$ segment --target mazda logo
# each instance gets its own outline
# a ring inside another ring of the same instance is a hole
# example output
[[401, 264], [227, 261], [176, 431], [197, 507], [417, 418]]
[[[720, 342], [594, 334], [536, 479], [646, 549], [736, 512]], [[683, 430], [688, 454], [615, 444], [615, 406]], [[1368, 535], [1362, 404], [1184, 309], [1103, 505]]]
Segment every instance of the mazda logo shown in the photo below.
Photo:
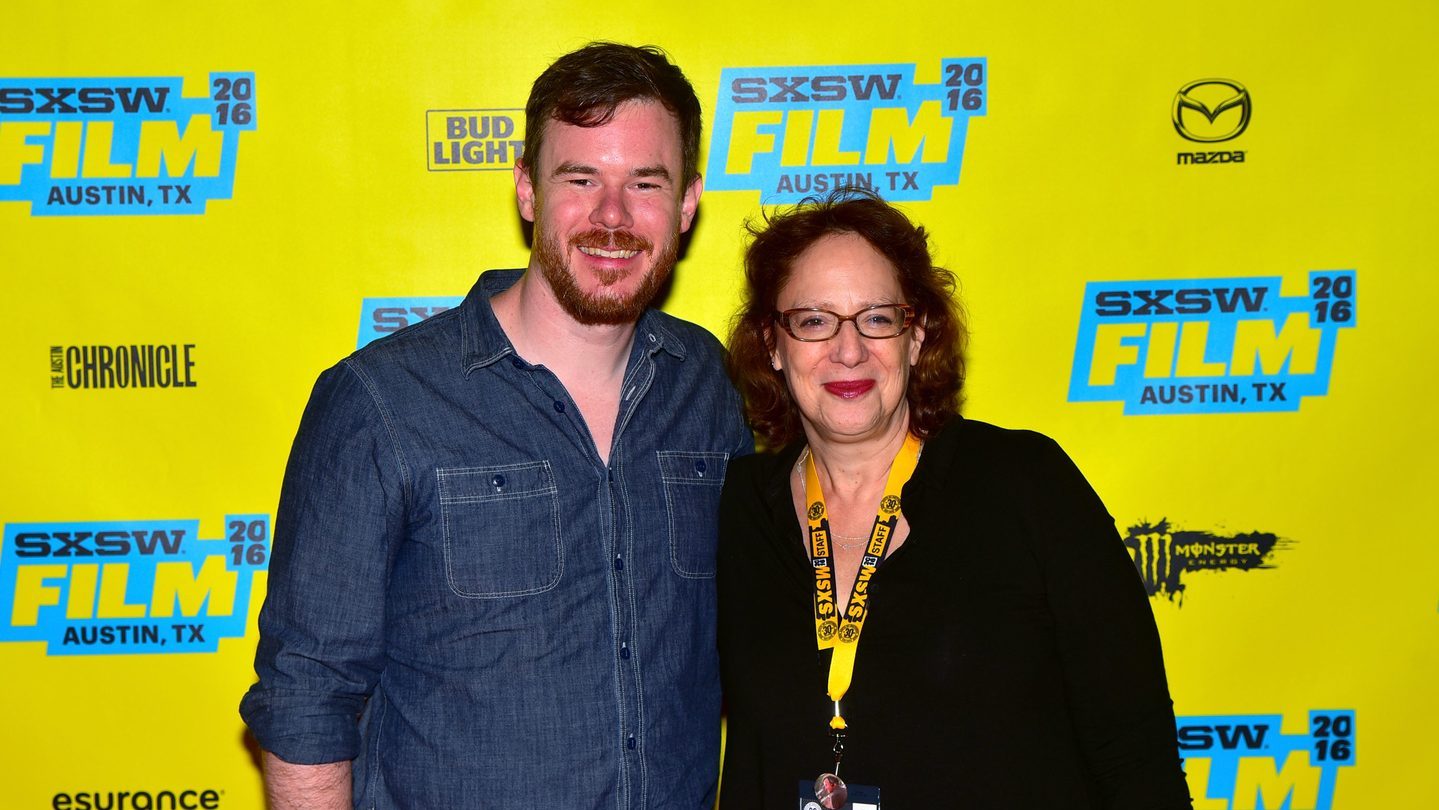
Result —
[[[1172, 111], [1172, 121], [1177, 132], [1187, 140], [1204, 143], [1216, 143], [1236, 138], [1245, 131], [1251, 118], [1252, 106], [1250, 94], [1244, 86], [1236, 81], [1224, 79], [1202, 79], [1187, 83], [1175, 94]], [[1232, 127], [1214, 126], [1220, 115], [1236, 108], [1240, 110], [1237, 121]], [[1203, 123], [1198, 120], [1198, 116], [1203, 116]]]

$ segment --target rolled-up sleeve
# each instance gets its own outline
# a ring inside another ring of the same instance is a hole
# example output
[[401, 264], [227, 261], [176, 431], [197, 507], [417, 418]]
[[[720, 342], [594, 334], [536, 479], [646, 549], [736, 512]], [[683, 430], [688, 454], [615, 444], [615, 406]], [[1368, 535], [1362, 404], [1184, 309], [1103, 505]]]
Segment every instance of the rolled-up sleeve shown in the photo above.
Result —
[[359, 753], [358, 719], [384, 667], [385, 598], [390, 566], [404, 533], [408, 473], [380, 400], [360, 369], [347, 360], [323, 373], [316, 383], [297, 432], [282, 484], [266, 598], [259, 617], [260, 638], [255, 663], [258, 681], [241, 700], [240, 713], [262, 747], [286, 761], [303, 765], [351, 760]]

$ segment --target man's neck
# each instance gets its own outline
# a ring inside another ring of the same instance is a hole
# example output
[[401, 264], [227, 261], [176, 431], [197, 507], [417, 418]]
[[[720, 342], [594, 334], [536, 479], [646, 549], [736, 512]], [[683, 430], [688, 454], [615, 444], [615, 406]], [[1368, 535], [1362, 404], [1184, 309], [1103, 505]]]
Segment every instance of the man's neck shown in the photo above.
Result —
[[490, 299], [500, 325], [520, 356], [530, 363], [544, 366], [558, 378], [580, 411], [593, 441], [598, 458], [608, 464], [619, 409], [620, 392], [635, 330], [635, 323], [615, 325], [588, 325], [579, 323], [562, 307], [537, 269], [531, 267], [512, 287]]
[[568, 384], [570, 380], [596, 382], [614, 378], [616, 387], [627, 363], [635, 327], [635, 323], [590, 325], [577, 322], [563, 307], [535, 268], [530, 268], [514, 285], [492, 297], [491, 302], [497, 320], [519, 355], [530, 363], [547, 367]]

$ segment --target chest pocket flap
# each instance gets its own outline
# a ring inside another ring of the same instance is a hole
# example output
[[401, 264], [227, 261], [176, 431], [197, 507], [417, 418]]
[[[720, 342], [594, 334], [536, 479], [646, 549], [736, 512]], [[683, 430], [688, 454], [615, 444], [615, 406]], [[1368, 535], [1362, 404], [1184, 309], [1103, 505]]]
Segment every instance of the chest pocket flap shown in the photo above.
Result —
[[498, 466], [437, 469], [437, 475], [444, 534], [444, 555], [448, 584], [457, 595], [472, 598], [498, 598], [528, 595], [547, 591], [559, 583], [563, 566], [557, 487], [548, 461], [540, 461]]
[[726, 452], [680, 451], [657, 451], [668, 517], [672, 568], [681, 577], [698, 579], [712, 578], [715, 574], [718, 508], [728, 457]]

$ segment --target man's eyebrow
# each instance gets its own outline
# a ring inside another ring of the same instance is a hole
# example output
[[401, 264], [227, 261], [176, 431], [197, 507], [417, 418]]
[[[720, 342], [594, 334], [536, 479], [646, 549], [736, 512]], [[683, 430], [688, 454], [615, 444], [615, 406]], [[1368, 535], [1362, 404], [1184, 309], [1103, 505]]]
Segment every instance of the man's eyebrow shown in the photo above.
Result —
[[[551, 174], [556, 177], [567, 175], [596, 175], [600, 173], [597, 167], [572, 161], [567, 161], [559, 164], [554, 168]], [[631, 177], [646, 178], [659, 178], [667, 181], [672, 180], [672, 176], [667, 168], [662, 165], [640, 166], [629, 173]]]
[[598, 169], [595, 167], [571, 161], [567, 161], [559, 164], [553, 169], [552, 174], [554, 176], [573, 174], [593, 175], [598, 173]]
[[640, 167], [632, 172], [632, 176], [641, 177], [656, 177], [671, 181], [672, 177], [667, 168], [661, 165]]

